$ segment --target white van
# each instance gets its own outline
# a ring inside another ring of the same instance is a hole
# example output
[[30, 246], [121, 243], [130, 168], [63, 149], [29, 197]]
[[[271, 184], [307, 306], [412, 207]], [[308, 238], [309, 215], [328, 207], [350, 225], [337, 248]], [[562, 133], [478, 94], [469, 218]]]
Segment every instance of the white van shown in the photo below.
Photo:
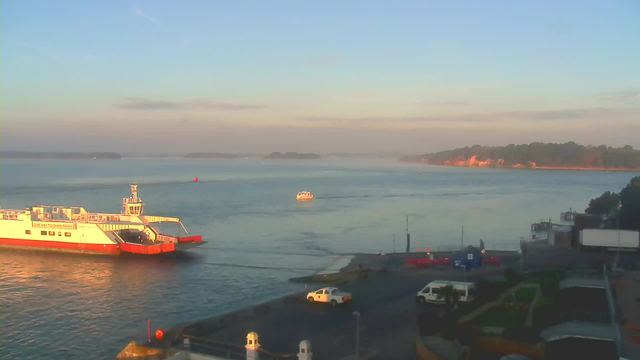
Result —
[[450, 285], [459, 293], [459, 302], [470, 302], [474, 300], [475, 290], [475, 284], [470, 282], [443, 281], [441, 280], [431, 282], [420, 291], [417, 294], [416, 300], [421, 303], [431, 302], [432, 303], [444, 303], [444, 298], [438, 299], [438, 295], [442, 293], [442, 289], [446, 286]]

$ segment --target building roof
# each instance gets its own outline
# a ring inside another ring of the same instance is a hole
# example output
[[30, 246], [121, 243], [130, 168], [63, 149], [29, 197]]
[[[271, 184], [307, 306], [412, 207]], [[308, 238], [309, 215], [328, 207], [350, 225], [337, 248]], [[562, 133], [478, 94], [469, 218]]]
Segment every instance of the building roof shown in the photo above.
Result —
[[554, 232], [558, 232], [567, 233], [572, 232], [573, 228], [573, 226], [569, 225], [563, 225], [565, 226], [560, 226], [556, 228], [554, 228]]

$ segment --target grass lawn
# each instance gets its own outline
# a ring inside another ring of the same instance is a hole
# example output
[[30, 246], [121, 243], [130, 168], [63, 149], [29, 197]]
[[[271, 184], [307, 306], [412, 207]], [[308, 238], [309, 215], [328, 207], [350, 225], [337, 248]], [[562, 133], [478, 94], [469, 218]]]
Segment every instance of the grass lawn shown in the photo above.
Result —
[[516, 291], [515, 296], [516, 301], [521, 302], [529, 302], [533, 301], [534, 298], [537, 290], [536, 288], [524, 287], [526, 288], [521, 288]]
[[506, 327], [511, 327], [522, 326], [526, 320], [527, 313], [518, 309], [502, 309], [493, 307], [476, 317], [473, 322], [479, 325], [483, 326]]
[[556, 302], [555, 299], [554, 299], [550, 297], [546, 297], [542, 296], [543, 297], [540, 297], [535, 305], [536, 308], [546, 307], [555, 305]]

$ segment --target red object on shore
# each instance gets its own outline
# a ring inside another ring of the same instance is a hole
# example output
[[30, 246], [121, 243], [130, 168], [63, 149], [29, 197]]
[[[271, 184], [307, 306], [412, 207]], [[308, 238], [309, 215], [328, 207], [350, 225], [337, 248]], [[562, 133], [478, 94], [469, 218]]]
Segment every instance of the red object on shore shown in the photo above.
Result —
[[164, 332], [162, 330], [158, 329], [157, 331], [156, 329], [155, 335], [158, 340], [162, 340], [163, 336], [164, 336]]
[[435, 258], [432, 260], [428, 258], [421, 258], [407, 259], [405, 262], [406, 266], [413, 267], [422, 267], [450, 265], [451, 263], [451, 259], [447, 257], [445, 258]]
[[198, 182], [198, 177], [194, 177], [193, 181], [196, 182]]

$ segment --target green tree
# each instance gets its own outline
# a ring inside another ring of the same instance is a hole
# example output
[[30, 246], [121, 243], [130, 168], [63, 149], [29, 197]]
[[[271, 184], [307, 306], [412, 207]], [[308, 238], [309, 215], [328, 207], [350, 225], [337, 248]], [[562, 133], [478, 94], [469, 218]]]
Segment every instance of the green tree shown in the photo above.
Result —
[[588, 206], [584, 212], [588, 214], [605, 215], [610, 215], [615, 211], [620, 199], [619, 195], [613, 192], [607, 191], [598, 197], [590, 200]]
[[619, 217], [620, 224], [620, 228], [631, 230], [640, 230], [640, 176], [633, 177], [627, 186], [620, 191], [620, 201], [621, 205]]
[[551, 297], [555, 295], [559, 288], [559, 275], [557, 271], [550, 270], [546, 270], [541, 273], [540, 280], [540, 289], [543, 295], [547, 297]]
[[459, 303], [460, 295], [454, 288], [452, 285], [446, 285], [445, 287], [441, 288], [441, 292], [437, 297], [438, 300], [444, 300], [445, 304], [447, 313], [449, 313], [455, 305]]

